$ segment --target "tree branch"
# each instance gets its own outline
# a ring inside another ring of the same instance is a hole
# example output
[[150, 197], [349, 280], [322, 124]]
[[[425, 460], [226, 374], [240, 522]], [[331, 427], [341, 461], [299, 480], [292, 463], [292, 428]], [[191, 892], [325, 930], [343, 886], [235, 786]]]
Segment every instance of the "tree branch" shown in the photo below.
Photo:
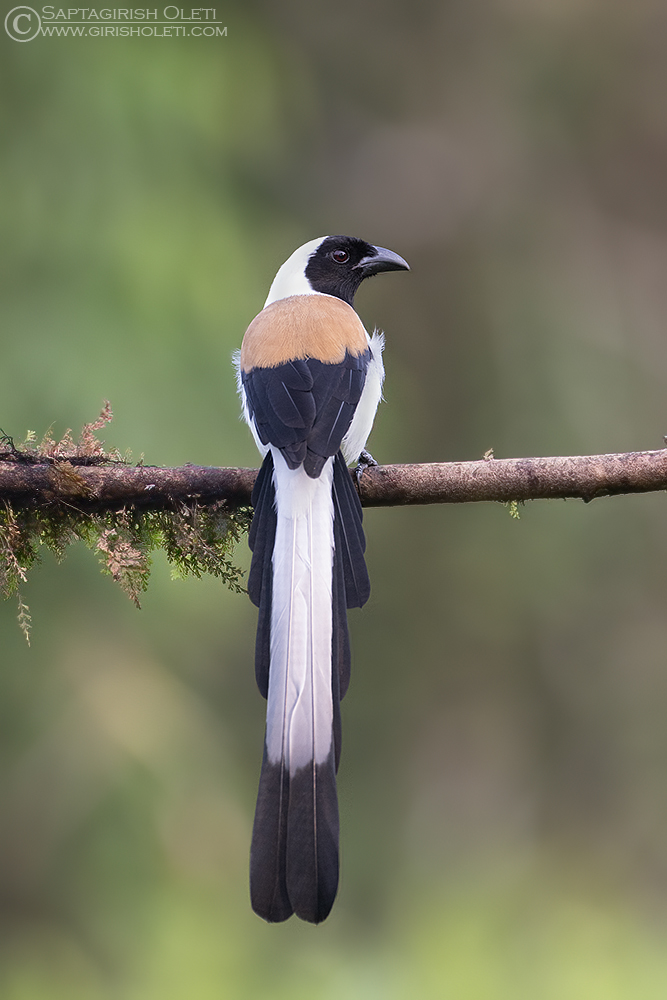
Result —
[[[667, 490], [667, 449], [652, 451], [590, 456], [505, 459], [490, 458], [472, 462], [438, 463], [379, 466], [364, 470], [358, 489], [365, 507], [489, 501], [518, 501], [549, 498], [577, 498], [588, 501], [601, 496]], [[176, 469], [141, 466], [81, 464], [55, 459], [26, 462], [18, 452], [3, 455], [0, 464], [0, 503], [9, 502], [14, 509], [45, 508], [60, 504], [86, 511], [116, 510], [130, 506], [142, 509], [172, 509], [176, 504], [194, 500], [205, 505], [226, 500], [232, 508], [249, 504], [257, 469], [185, 466]]]

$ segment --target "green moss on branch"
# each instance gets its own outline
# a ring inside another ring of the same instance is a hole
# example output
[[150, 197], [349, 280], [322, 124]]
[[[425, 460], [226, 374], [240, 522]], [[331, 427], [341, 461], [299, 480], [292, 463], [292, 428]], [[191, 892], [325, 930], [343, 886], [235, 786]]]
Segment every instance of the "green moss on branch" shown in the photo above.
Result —
[[224, 500], [202, 503], [195, 497], [178, 500], [159, 509], [145, 509], [128, 504], [113, 510], [95, 510], [89, 485], [77, 471], [77, 466], [114, 464], [129, 467], [129, 462], [116, 452], [106, 453], [96, 434], [112, 417], [108, 402], [96, 422], [86, 425], [76, 442], [68, 430], [60, 441], [55, 441], [49, 432], [38, 445], [32, 433], [19, 447], [7, 434], [0, 439], [0, 461], [28, 465], [46, 465], [53, 486], [48, 501], [15, 507], [7, 500], [0, 508], [0, 592], [6, 597], [17, 596], [19, 624], [29, 641], [30, 613], [20, 593], [29, 571], [39, 560], [42, 549], [48, 549], [61, 561], [71, 544], [80, 541], [97, 554], [104, 571], [120, 585], [137, 607], [148, 584], [152, 553], [162, 548], [178, 577], [209, 574], [217, 577], [235, 592], [243, 592], [242, 572], [233, 562], [232, 555], [235, 544], [249, 527], [253, 510], [247, 506], [233, 508]]

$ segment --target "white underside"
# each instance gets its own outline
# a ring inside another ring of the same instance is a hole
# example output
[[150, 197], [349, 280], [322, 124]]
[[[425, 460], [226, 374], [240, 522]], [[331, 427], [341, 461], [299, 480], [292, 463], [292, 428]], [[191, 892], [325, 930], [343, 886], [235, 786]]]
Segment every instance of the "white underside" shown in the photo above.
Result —
[[254, 419], [251, 415], [242, 379], [241, 365], [240, 361], [241, 355], [241, 350], [235, 350], [232, 355], [232, 361], [236, 377], [237, 384], [237, 388], [241, 401], [241, 417], [248, 425], [251, 431], [257, 447], [263, 458], [265, 457], [269, 449], [268, 445], [263, 444], [258, 434]]
[[376, 330], [368, 340], [371, 356], [360, 400], [357, 406], [349, 429], [342, 442], [341, 449], [346, 462], [350, 464], [355, 463], [364, 449], [372, 428], [375, 416], [382, 394], [382, 388], [384, 377], [384, 369], [382, 359], [382, 353], [384, 346], [384, 335]]
[[318, 479], [310, 479], [302, 468], [290, 470], [278, 449], [271, 447], [274, 463], [277, 521], [273, 560], [273, 577], [270, 664], [267, 712], [266, 744], [269, 761], [275, 764], [284, 759], [291, 774], [312, 761], [322, 764], [331, 751], [333, 728], [333, 706], [331, 682], [332, 614], [332, 578], [334, 545], [332, 488], [333, 460], [328, 459]]

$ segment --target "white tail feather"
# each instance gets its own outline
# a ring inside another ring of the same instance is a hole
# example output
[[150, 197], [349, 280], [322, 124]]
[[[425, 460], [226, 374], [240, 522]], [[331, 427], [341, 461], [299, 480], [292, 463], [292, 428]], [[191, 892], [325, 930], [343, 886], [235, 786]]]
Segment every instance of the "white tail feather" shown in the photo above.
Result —
[[331, 748], [333, 733], [333, 705], [331, 681], [333, 552], [334, 548], [332, 484], [333, 460], [329, 458], [317, 480], [308, 477], [302, 467], [291, 471], [278, 449], [272, 447], [276, 498], [277, 522], [272, 564], [273, 572], [270, 667], [269, 677], [266, 742], [268, 758], [272, 764], [284, 760], [291, 774], [314, 761], [319, 765], [326, 760]]

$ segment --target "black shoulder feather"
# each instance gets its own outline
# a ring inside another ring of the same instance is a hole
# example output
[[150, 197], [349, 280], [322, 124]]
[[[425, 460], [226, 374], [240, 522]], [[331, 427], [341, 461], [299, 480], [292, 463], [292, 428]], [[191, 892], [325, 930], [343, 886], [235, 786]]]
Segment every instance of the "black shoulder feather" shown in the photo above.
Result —
[[329, 364], [313, 359], [291, 361], [273, 368], [255, 368], [241, 375], [250, 414], [254, 420], [260, 440], [281, 450], [290, 469], [303, 465], [306, 472], [312, 478], [319, 476], [326, 459], [336, 454], [351, 423], [364, 386], [370, 355], [368, 350], [357, 356], [348, 353], [340, 364]]

